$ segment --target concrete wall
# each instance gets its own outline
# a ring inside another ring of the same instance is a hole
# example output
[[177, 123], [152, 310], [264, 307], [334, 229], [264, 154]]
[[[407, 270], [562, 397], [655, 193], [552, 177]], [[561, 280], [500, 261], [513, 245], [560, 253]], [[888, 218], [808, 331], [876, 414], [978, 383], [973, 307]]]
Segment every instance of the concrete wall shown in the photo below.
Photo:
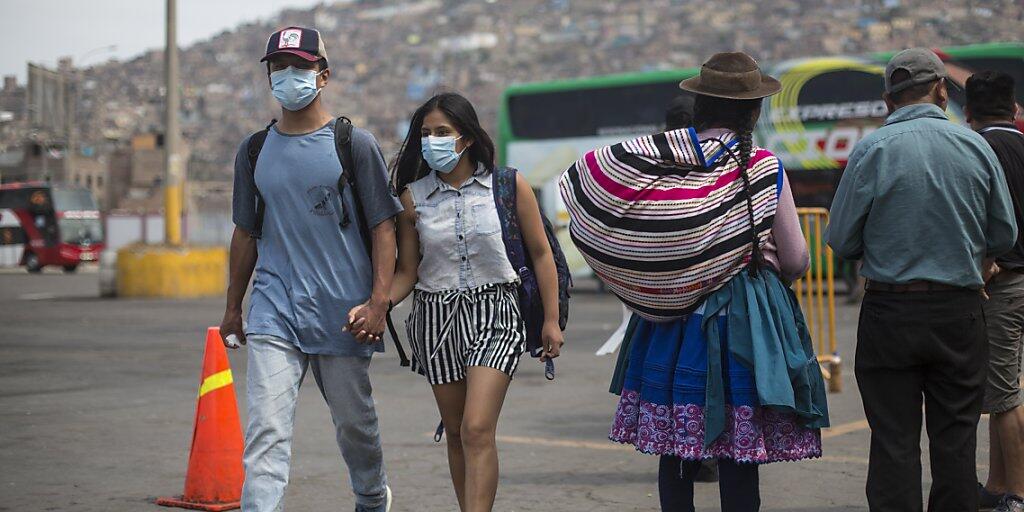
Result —
[[[139, 215], [130, 215], [114, 214], [105, 216], [105, 237], [108, 247], [115, 250], [134, 243], [141, 242], [157, 244], [164, 242], [164, 218], [161, 214]], [[215, 246], [228, 246], [234, 227], [228, 212], [202, 212], [182, 215], [183, 237], [186, 243], [194, 245]]]

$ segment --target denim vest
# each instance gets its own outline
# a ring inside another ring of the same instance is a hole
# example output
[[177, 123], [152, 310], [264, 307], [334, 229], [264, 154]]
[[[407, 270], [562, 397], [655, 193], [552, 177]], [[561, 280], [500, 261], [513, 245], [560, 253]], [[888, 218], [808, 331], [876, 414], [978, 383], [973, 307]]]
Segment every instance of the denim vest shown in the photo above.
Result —
[[434, 292], [471, 289], [487, 285], [516, 282], [518, 278], [506, 255], [500, 224], [492, 192], [492, 173], [480, 165], [474, 175], [457, 189], [447, 184], [433, 172], [409, 186], [417, 217], [416, 222], [421, 254], [416, 288], [421, 291]]

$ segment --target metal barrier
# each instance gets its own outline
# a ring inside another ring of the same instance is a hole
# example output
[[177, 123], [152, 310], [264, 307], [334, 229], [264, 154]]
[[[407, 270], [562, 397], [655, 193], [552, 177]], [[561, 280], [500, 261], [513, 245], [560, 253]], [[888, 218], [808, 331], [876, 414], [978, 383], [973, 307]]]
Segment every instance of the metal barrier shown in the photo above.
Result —
[[829, 392], [842, 392], [841, 361], [836, 344], [835, 311], [834, 258], [831, 248], [824, 243], [823, 236], [829, 213], [826, 208], [797, 208], [803, 232], [810, 252], [810, 269], [804, 277], [794, 283], [794, 290], [806, 319], [808, 329], [815, 342], [815, 350], [824, 377], [827, 381]]

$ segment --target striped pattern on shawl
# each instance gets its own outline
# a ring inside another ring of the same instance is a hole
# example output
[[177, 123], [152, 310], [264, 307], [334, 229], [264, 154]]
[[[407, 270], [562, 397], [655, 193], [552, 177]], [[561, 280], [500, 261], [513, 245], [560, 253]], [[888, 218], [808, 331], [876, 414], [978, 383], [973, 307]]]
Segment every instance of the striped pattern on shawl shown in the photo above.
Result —
[[[560, 180], [561, 195], [570, 216], [570, 236], [598, 277], [631, 309], [650, 321], [667, 321], [685, 316], [698, 306], [701, 298], [715, 291], [745, 267], [752, 254], [751, 222], [738, 163], [724, 149], [718, 140], [699, 141], [695, 129], [687, 128], [643, 137], [590, 151], [565, 171]], [[749, 178], [756, 227], [761, 247], [768, 241], [777, 205], [779, 160], [767, 150], [754, 147], [747, 172]], [[729, 132], [721, 141], [736, 149], [738, 140]]]

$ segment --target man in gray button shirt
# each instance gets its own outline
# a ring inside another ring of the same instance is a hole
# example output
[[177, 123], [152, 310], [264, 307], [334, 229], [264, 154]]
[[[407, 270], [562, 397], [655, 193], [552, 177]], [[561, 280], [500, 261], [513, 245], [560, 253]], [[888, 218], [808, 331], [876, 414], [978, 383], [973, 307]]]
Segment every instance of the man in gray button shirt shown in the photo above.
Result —
[[[248, 139], [242, 143], [235, 161], [233, 219], [236, 226], [231, 243], [229, 296], [221, 332], [230, 348], [229, 335], [248, 345], [247, 395], [248, 417], [244, 455], [245, 477], [241, 503], [243, 511], [280, 511], [288, 479], [294, 417], [300, 384], [309, 368], [331, 411], [339, 447], [349, 470], [357, 512], [387, 511], [391, 498], [384, 471], [381, 443], [368, 374], [371, 354], [384, 349], [380, 342], [395, 263], [396, 246], [393, 217], [403, 208], [390, 191], [385, 163], [373, 135], [357, 128], [352, 131], [352, 157], [355, 185], [338, 187], [343, 168], [335, 147], [334, 119], [321, 104], [320, 91], [328, 85], [330, 70], [318, 31], [292, 26], [271, 35], [265, 56], [272, 93], [282, 106], [281, 121], [269, 128], [253, 169], [250, 164]], [[255, 269], [247, 326], [243, 332], [241, 306], [245, 290]], [[359, 232], [364, 221], [372, 234], [372, 256]], [[257, 209], [257, 196], [265, 206]]]
[[981, 291], [994, 258], [1011, 249], [1016, 239], [1016, 226], [1006, 181], [993, 151], [979, 134], [949, 121], [944, 112], [947, 105], [946, 70], [936, 55], [928, 49], [909, 49], [895, 55], [886, 67], [884, 81], [890, 114], [884, 125], [855, 146], [835, 195], [826, 240], [841, 258], [863, 260], [862, 275], [868, 279], [858, 329], [855, 372], [872, 435], [866, 494], [871, 511], [918, 511], [922, 509], [920, 433], [924, 401], [933, 481], [929, 499], [929, 511], [967, 511], [978, 510], [975, 462], [976, 429], [981, 410], [987, 363], [987, 343]]

